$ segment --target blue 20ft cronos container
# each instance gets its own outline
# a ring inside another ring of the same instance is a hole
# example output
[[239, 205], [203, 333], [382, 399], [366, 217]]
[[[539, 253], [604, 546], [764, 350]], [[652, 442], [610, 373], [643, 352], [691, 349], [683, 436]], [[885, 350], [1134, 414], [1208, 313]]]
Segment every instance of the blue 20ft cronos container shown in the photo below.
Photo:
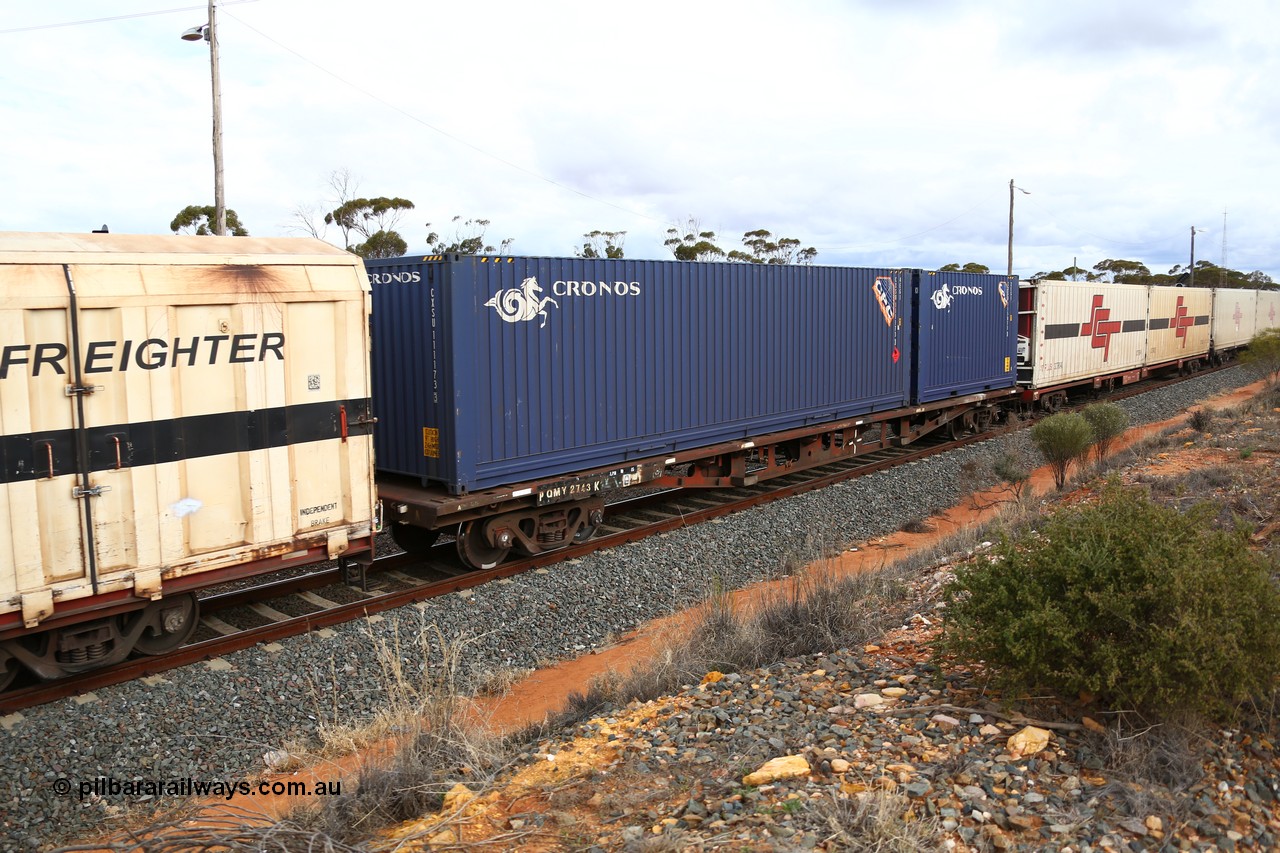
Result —
[[733, 439], [906, 406], [911, 395], [911, 274], [893, 270], [629, 260], [447, 256], [366, 261], [373, 294], [373, 383], [376, 414], [375, 444], [377, 469], [443, 484], [453, 494], [611, 465]]
[[915, 324], [913, 331], [914, 356], [913, 403], [922, 404], [980, 393], [1011, 389], [1016, 383], [1018, 284], [1016, 277], [985, 274], [913, 271], [911, 275]]

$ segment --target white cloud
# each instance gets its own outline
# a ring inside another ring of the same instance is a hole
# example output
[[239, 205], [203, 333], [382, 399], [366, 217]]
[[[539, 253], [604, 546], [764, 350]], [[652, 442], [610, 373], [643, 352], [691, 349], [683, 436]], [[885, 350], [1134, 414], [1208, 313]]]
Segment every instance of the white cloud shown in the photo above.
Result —
[[[1065, 3], [1004, 0], [980, 5], [927, 2], [620, 4], [484, 2], [469, 4], [260, 0], [226, 4], [220, 14], [227, 200], [254, 234], [286, 234], [294, 209], [325, 199], [329, 173], [350, 168], [366, 194], [407, 196], [418, 206], [400, 225], [411, 247], [455, 214], [491, 219], [490, 238], [515, 237], [513, 251], [565, 255], [589, 229], [626, 230], [629, 255], [662, 258], [665, 228], [690, 214], [719, 231], [727, 248], [747, 229], [764, 227], [820, 247], [822, 263], [932, 266], [973, 259], [1001, 271], [1006, 254], [1009, 178], [1033, 192], [1016, 200], [1015, 269], [1022, 273], [1131, 256], [1158, 270], [1186, 260], [1190, 225], [1204, 226], [1196, 254], [1221, 261], [1223, 209], [1228, 212], [1227, 265], [1280, 275], [1273, 173], [1278, 157], [1275, 28], [1280, 11], [1265, 0]], [[209, 63], [206, 46], [176, 38], [205, 14], [188, 12], [0, 34], [0, 229], [86, 231], [107, 221], [115, 231], [163, 233], [179, 208], [212, 200]], [[101, 4], [69, 0], [54, 7], [15, 8], [0, 30], [103, 17]], [[120, 15], [170, 8], [134, 0]]]

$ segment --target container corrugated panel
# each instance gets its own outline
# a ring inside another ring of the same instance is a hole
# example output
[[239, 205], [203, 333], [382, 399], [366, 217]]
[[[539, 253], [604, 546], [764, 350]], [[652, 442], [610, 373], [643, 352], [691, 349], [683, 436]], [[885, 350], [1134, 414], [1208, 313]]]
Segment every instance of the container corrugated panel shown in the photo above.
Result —
[[[98, 235], [0, 234], [0, 522], [0, 613], [19, 609], [21, 597], [52, 594], [60, 603], [96, 593], [129, 590], [142, 578], [166, 579], [240, 565], [318, 545], [340, 553], [353, 538], [371, 536], [373, 502], [372, 439], [362, 421], [368, 411], [367, 286], [359, 260], [315, 240]], [[89, 392], [71, 395], [78, 360]], [[344, 406], [349, 420], [347, 440], [340, 436]], [[72, 490], [86, 487], [98, 495], [76, 498]]]
[[1257, 296], [1258, 300], [1255, 327], [1255, 331], [1260, 332], [1280, 328], [1280, 291], [1258, 291]]
[[1043, 388], [1139, 368], [1144, 364], [1146, 353], [1146, 325], [1149, 289], [1143, 286], [1042, 280], [1036, 285], [1035, 306], [1031, 352], [1034, 369], [1030, 388]]
[[914, 274], [915, 314], [916, 318], [914, 351], [916, 363], [913, 401], [918, 404], [1015, 387], [1018, 283], [1016, 277], [945, 272], [928, 272]]
[[1148, 339], [1147, 366], [1153, 366], [1205, 355], [1209, 351], [1212, 290], [1207, 288], [1151, 287], [1148, 314]]
[[451, 256], [444, 260], [367, 262], [374, 299], [373, 356], [378, 469], [443, 483], [454, 493], [582, 470], [907, 405], [910, 389], [910, 300], [902, 271], [661, 261]]
[[1252, 338], [1255, 330], [1256, 323], [1258, 291], [1230, 288], [1214, 289], [1212, 304], [1212, 342], [1215, 349], [1243, 346]]

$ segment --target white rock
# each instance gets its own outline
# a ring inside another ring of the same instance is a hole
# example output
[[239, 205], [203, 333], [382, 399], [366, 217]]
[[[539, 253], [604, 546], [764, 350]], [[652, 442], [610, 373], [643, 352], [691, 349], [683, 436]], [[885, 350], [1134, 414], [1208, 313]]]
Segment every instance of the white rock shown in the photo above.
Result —
[[885, 703], [884, 697], [876, 693], [867, 693], [865, 694], [857, 694], [854, 698], [855, 708], [861, 709], [879, 706]]

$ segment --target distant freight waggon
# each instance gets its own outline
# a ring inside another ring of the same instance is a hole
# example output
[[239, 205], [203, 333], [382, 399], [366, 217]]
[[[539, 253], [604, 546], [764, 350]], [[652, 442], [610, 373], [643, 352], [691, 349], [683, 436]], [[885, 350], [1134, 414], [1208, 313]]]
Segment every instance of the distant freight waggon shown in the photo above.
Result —
[[1018, 339], [1018, 381], [1022, 398], [1054, 411], [1066, 401], [1069, 391], [1083, 384], [1101, 390], [1138, 381], [1154, 374], [1173, 370], [1192, 372], [1222, 359], [1249, 342], [1255, 332], [1277, 327], [1280, 322], [1267, 307], [1280, 297], [1277, 292], [1041, 280], [1020, 285]]

